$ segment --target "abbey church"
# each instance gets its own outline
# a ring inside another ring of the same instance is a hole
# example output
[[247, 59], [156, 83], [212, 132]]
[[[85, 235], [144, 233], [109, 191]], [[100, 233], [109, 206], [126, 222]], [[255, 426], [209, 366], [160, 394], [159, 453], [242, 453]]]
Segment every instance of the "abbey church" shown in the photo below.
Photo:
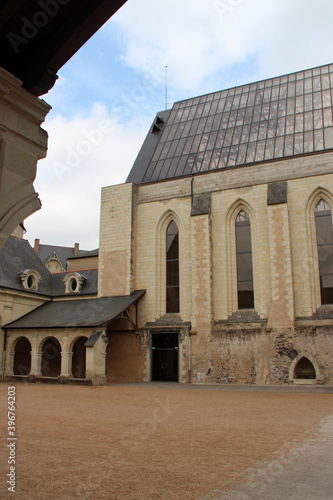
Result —
[[333, 236], [332, 221], [333, 199], [333, 65], [326, 65], [177, 102], [171, 109], [157, 113], [125, 183], [102, 188], [99, 250], [70, 255], [59, 271], [53, 272], [24, 238], [11, 236], [0, 251], [0, 316], [2, 342], [1, 372], [3, 379], [21, 378], [25, 380], [100, 384], [122, 382], [172, 381], [182, 383], [239, 384], [333, 384]]

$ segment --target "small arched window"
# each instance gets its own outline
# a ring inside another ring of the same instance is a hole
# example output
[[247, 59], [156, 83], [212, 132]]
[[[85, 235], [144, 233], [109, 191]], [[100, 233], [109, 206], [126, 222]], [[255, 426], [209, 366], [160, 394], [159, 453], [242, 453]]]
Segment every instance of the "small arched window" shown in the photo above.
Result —
[[315, 218], [317, 239], [317, 243], [319, 267], [320, 280], [321, 300], [321, 304], [333, 304], [333, 238], [332, 215], [329, 205], [322, 199], [318, 203], [315, 210]]
[[178, 313], [180, 309], [179, 290], [179, 233], [177, 225], [173, 220], [168, 226], [166, 236], [166, 313]]
[[313, 365], [309, 359], [305, 357], [302, 357], [297, 363], [294, 370], [294, 378], [297, 379], [316, 379], [316, 374], [315, 369]]
[[237, 216], [235, 225], [236, 237], [237, 276], [238, 305], [238, 309], [253, 309], [254, 307], [253, 270], [252, 265], [251, 227], [250, 224], [250, 219], [245, 211], [241, 210]]

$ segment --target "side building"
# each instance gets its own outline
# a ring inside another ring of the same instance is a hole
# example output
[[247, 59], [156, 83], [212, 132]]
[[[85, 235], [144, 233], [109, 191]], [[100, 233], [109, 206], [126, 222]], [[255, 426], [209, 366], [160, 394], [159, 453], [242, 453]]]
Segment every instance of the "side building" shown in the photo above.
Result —
[[138, 292], [128, 297], [97, 298], [98, 250], [81, 253], [68, 259], [67, 264], [69, 270], [65, 272], [51, 273], [27, 240], [11, 236], [0, 250], [0, 308], [1, 342], [2, 352], [0, 366], [2, 380], [14, 378], [32, 381], [41, 380], [67, 382], [71, 380], [88, 383], [103, 384], [107, 381], [105, 366], [106, 350], [108, 342], [106, 331], [111, 331], [115, 328], [125, 331], [134, 328], [133, 311], [137, 302], [144, 292]]

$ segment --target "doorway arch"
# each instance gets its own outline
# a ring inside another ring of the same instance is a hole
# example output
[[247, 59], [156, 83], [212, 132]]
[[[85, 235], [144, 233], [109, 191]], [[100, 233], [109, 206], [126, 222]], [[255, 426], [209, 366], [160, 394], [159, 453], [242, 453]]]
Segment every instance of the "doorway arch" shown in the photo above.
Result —
[[81, 379], [85, 379], [86, 375], [86, 349], [85, 344], [87, 340], [87, 337], [80, 337], [74, 342], [72, 352], [73, 352], [72, 363], [72, 372], [73, 378]]
[[42, 376], [49, 377], [59, 377], [61, 370], [61, 346], [58, 340], [54, 337], [49, 337], [44, 341], [42, 349], [41, 368], [41, 372]]
[[13, 369], [14, 375], [19, 375], [26, 376], [30, 374], [31, 368], [31, 344], [29, 340], [25, 337], [20, 337], [17, 341], [15, 345], [15, 349], [13, 363]]

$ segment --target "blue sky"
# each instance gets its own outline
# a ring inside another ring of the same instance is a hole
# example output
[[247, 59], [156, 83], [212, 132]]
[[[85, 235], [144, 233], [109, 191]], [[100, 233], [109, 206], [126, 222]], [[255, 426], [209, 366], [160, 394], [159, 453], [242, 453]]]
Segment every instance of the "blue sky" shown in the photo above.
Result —
[[98, 248], [100, 191], [102, 186], [121, 183], [125, 181], [141, 145], [157, 112], [165, 108], [165, 66], [168, 66], [168, 108], [175, 101], [275, 76], [332, 62], [333, 32], [332, 28], [333, 4], [330, 0], [257, 0], [141, 0], [129, 0], [126, 4], [97, 32], [59, 72], [59, 79], [52, 90], [42, 98], [53, 107], [42, 126], [49, 132], [49, 149], [47, 158], [38, 163], [35, 187], [42, 201], [42, 209], [25, 220], [26, 237], [32, 245], [35, 238], [40, 238], [41, 243], [70, 246], [79, 241], [81, 249]]

